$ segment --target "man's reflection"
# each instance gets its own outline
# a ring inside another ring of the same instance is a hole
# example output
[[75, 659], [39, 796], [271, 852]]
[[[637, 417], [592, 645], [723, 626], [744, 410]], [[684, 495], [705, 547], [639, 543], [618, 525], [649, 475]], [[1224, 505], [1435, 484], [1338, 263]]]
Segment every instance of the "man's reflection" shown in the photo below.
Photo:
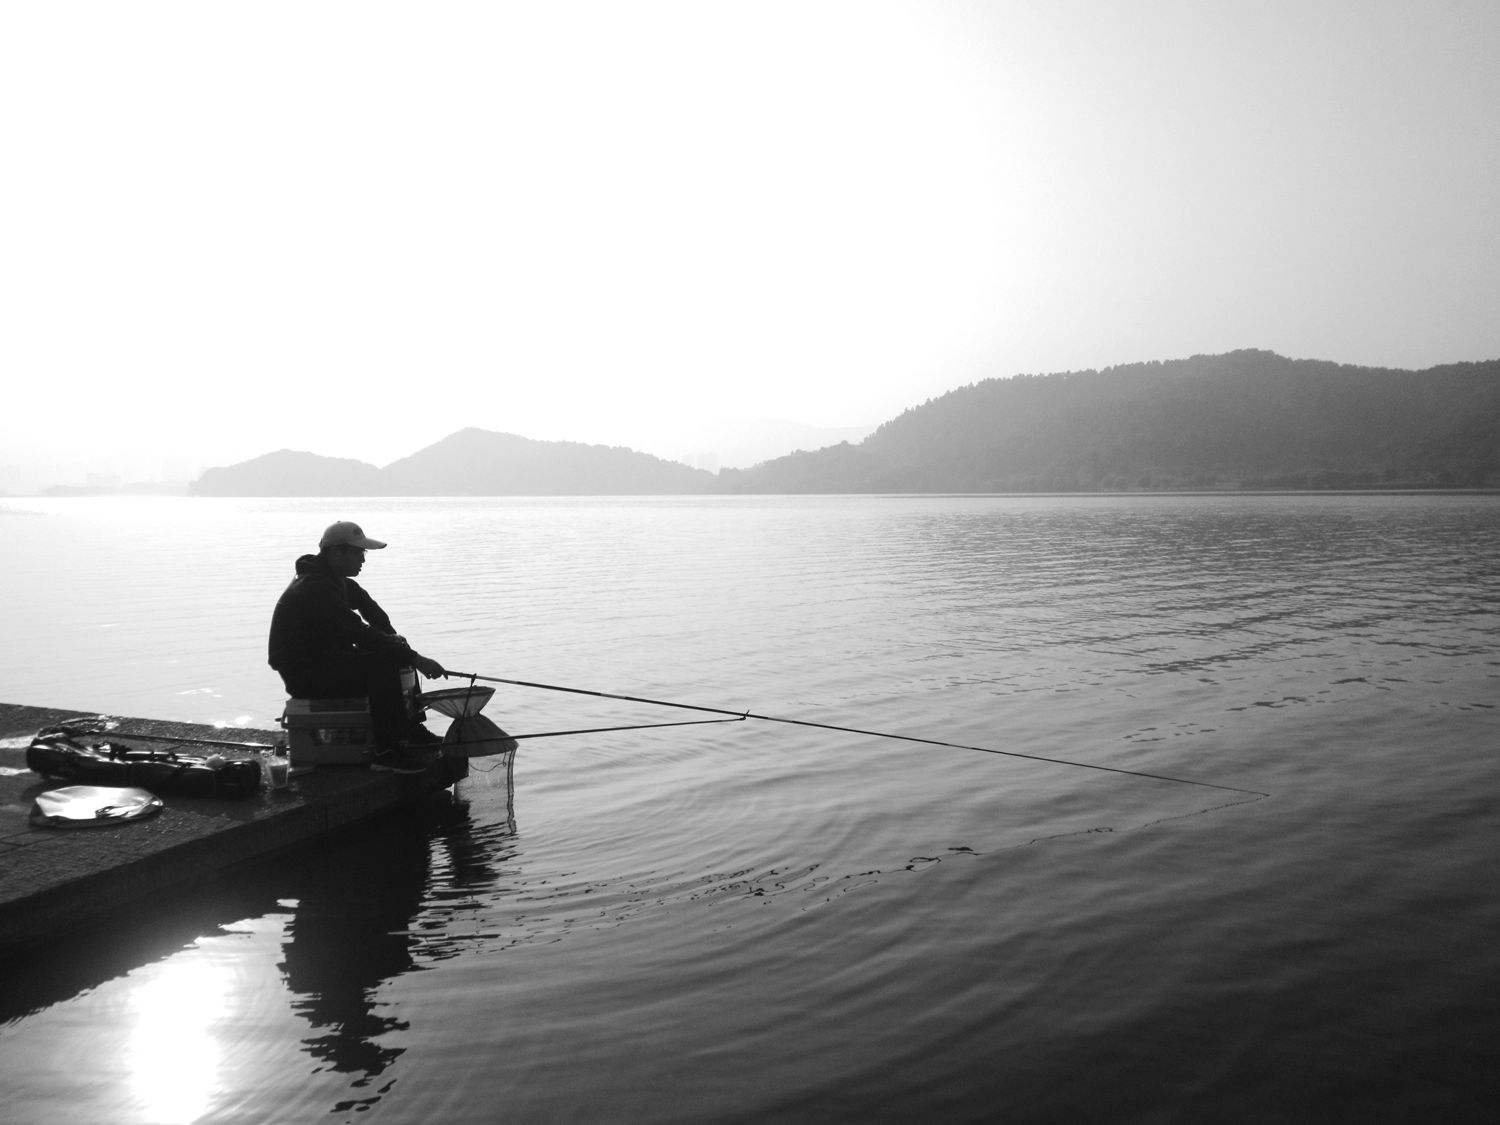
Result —
[[[417, 957], [430, 961], [445, 956], [439, 944], [425, 950], [413, 927], [434, 883], [473, 890], [494, 884], [495, 835], [513, 835], [513, 807], [507, 804], [508, 819], [476, 840], [467, 802], [447, 791], [431, 797], [409, 815], [388, 817], [299, 860], [286, 885], [296, 904], [284, 944], [281, 968], [294, 998], [293, 1010], [309, 1022], [316, 1033], [302, 1041], [305, 1050], [332, 1070], [357, 1075], [354, 1086], [364, 1088], [385, 1072], [406, 1048], [392, 1044], [388, 1037], [409, 1027], [375, 998], [380, 984], [420, 967]], [[434, 875], [434, 851], [441, 870]]]

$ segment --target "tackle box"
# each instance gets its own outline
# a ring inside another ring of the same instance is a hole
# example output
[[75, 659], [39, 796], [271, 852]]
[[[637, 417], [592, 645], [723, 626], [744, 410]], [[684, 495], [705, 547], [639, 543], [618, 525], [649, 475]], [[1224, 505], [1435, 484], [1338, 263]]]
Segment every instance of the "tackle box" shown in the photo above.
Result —
[[[287, 732], [287, 741], [292, 768], [328, 765], [370, 765], [375, 746], [367, 698], [361, 696], [341, 699], [311, 699], [289, 698], [279, 722]], [[399, 672], [406, 716], [415, 721], [422, 721], [427, 714], [420, 701], [420, 680], [414, 669], [406, 668]]]
[[374, 740], [367, 700], [363, 698], [337, 699], [293, 699], [288, 700], [280, 722], [286, 730], [292, 767], [331, 765], [369, 765], [374, 749]]

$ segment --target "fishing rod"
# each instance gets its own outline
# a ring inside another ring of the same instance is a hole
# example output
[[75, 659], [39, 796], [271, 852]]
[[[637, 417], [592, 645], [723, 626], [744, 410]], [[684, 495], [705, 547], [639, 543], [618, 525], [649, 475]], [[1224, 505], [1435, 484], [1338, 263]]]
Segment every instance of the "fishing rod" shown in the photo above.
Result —
[[239, 749], [266, 750], [274, 749], [273, 744], [171, 735], [157, 732], [136, 731], [86, 722], [73, 727], [66, 722], [59, 725], [67, 729], [69, 733], [134, 739], [138, 741], [159, 742]]
[[909, 742], [946, 748], [961, 749], [1067, 766], [1264, 797], [1269, 797], [1267, 793], [1202, 781], [1038, 755], [888, 732], [740, 711], [534, 682], [450, 671], [450, 676], [523, 687], [730, 716], [740, 720], [750, 719]]
[[[69, 733], [110, 736], [141, 741], [253, 750], [274, 750], [274, 744], [191, 737], [142, 732], [97, 725], [69, 727]], [[745, 714], [731, 718], [644, 724], [531, 733], [504, 736], [514, 741], [564, 736], [682, 726], [740, 722], [745, 720]]]

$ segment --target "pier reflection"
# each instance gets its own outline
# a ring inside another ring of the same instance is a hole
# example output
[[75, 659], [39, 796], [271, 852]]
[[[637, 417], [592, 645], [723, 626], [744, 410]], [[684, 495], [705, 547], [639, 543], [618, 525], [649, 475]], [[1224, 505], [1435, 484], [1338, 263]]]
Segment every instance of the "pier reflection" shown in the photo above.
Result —
[[0, 1025], [13, 1023], [98, 989], [109, 982], [124, 978], [143, 967], [161, 962], [190, 949], [205, 937], [222, 934], [236, 922], [272, 915], [278, 911], [276, 886], [264, 871], [251, 869], [232, 882], [217, 883], [192, 895], [163, 896], [149, 911], [137, 911], [133, 917], [112, 917], [95, 926], [60, 934], [45, 946], [12, 954], [0, 961]]

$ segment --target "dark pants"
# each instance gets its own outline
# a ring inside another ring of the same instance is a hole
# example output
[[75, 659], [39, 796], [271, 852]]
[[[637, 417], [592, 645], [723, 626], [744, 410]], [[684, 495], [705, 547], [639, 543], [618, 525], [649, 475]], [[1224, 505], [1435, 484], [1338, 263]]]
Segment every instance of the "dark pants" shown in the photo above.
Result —
[[368, 698], [372, 729], [376, 747], [381, 750], [393, 749], [399, 744], [407, 716], [401, 680], [404, 662], [395, 656], [371, 653], [331, 662], [313, 668], [280, 672], [287, 690], [292, 698], [315, 699]]

